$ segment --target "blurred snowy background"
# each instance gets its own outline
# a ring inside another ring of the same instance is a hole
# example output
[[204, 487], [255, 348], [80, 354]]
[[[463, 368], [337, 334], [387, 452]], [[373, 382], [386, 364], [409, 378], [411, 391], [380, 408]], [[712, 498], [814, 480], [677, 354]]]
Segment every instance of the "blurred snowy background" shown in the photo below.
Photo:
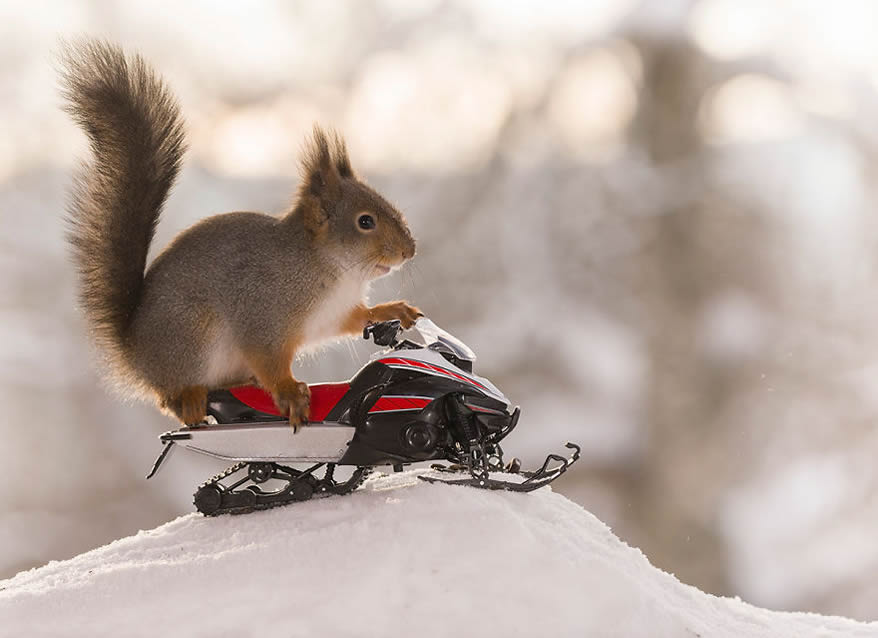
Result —
[[[690, 584], [765, 606], [878, 618], [878, 396], [872, 388], [878, 379], [878, 219], [878, 2], [799, 0], [585, 0], [536, 3], [493, 0], [374, 0], [366, 2], [0, 2], [0, 406], [0, 579], [52, 559], [64, 558], [191, 510], [191, 490], [219, 466], [193, 456], [176, 458], [154, 482], [142, 480], [159, 449], [156, 435], [174, 425], [149, 406], [125, 404], [104, 391], [92, 364], [62, 238], [65, 192], [85, 139], [60, 110], [53, 56], [59, 36], [100, 35], [142, 52], [169, 81], [182, 102], [192, 146], [161, 224], [156, 247], [205, 214], [245, 209], [281, 212], [297, 185], [297, 152], [315, 120], [346, 133], [355, 167], [408, 214], [420, 252], [408, 269], [375, 287], [373, 301], [405, 296], [478, 351], [480, 370], [522, 406], [522, 423], [505, 448], [533, 464], [568, 439], [583, 443], [584, 459], [556, 488], [593, 512], [657, 564]], [[300, 377], [312, 382], [350, 377], [368, 346], [333, 348], [297, 366]]]

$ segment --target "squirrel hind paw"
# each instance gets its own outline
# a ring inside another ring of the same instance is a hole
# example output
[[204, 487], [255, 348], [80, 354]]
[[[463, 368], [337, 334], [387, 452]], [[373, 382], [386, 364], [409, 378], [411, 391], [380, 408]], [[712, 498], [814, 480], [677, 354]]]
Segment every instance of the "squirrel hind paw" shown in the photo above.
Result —
[[207, 388], [203, 386], [190, 386], [185, 388], [178, 393], [161, 398], [159, 403], [164, 410], [181, 421], [185, 425], [194, 425], [204, 422], [207, 417]]
[[310, 390], [307, 384], [290, 379], [289, 382], [282, 382], [276, 390], [274, 398], [280, 413], [289, 417], [289, 421], [293, 431], [297, 432], [300, 426], [307, 424], [310, 413]]

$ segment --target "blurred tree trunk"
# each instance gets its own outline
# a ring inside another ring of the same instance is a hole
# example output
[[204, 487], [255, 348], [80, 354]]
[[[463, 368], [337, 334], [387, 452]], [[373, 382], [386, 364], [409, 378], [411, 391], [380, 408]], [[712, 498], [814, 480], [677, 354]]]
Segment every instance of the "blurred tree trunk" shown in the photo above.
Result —
[[704, 245], [702, 191], [709, 178], [696, 125], [700, 101], [711, 81], [703, 56], [684, 42], [639, 40], [644, 69], [640, 108], [634, 127], [634, 146], [644, 149], [658, 170], [678, 164], [696, 196], [671, 202], [648, 222], [653, 240], [637, 266], [633, 289], [642, 291], [642, 332], [645, 336], [651, 369], [645, 400], [646, 441], [633, 476], [623, 488], [638, 537], [635, 541], [652, 561], [688, 583], [717, 594], [730, 593], [724, 543], [716, 527], [713, 503], [724, 482], [721, 467], [710, 467], [706, 448], [715, 443], [717, 408], [727, 390], [722, 379], [708, 370], [698, 351], [699, 316], [705, 302], [718, 288], [710, 245]]

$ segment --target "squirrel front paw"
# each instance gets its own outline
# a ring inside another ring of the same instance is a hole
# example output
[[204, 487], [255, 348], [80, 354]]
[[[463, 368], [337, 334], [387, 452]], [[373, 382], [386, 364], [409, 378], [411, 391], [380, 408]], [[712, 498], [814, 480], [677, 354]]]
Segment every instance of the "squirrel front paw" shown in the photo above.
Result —
[[378, 305], [372, 308], [370, 314], [370, 320], [373, 322], [387, 321], [397, 319], [400, 321], [402, 328], [407, 329], [411, 328], [415, 324], [416, 320], [425, 315], [416, 307], [412, 306], [404, 301], [396, 301]]
[[308, 422], [310, 410], [310, 389], [307, 384], [291, 378], [283, 381], [278, 385], [273, 394], [274, 400], [281, 414], [288, 415], [294, 433], [298, 431], [298, 428]]

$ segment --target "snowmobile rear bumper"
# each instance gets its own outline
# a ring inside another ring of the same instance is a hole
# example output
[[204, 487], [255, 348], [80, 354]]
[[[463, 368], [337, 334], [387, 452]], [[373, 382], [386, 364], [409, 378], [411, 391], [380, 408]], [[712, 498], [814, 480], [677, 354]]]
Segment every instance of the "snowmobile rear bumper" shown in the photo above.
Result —
[[343, 456], [355, 432], [355, 427], [343, 424], [328, 422], [309, 424], [293, 436], [289, 424], [285, 420], [254, 423], [225, 424], [188, 426], [162, 434], [160, 439], [164, 447], [147, 478], [153, 477], [173, 446], [178, 445], [196, 452], [229, 461], [300, 463], [335, 463]]

